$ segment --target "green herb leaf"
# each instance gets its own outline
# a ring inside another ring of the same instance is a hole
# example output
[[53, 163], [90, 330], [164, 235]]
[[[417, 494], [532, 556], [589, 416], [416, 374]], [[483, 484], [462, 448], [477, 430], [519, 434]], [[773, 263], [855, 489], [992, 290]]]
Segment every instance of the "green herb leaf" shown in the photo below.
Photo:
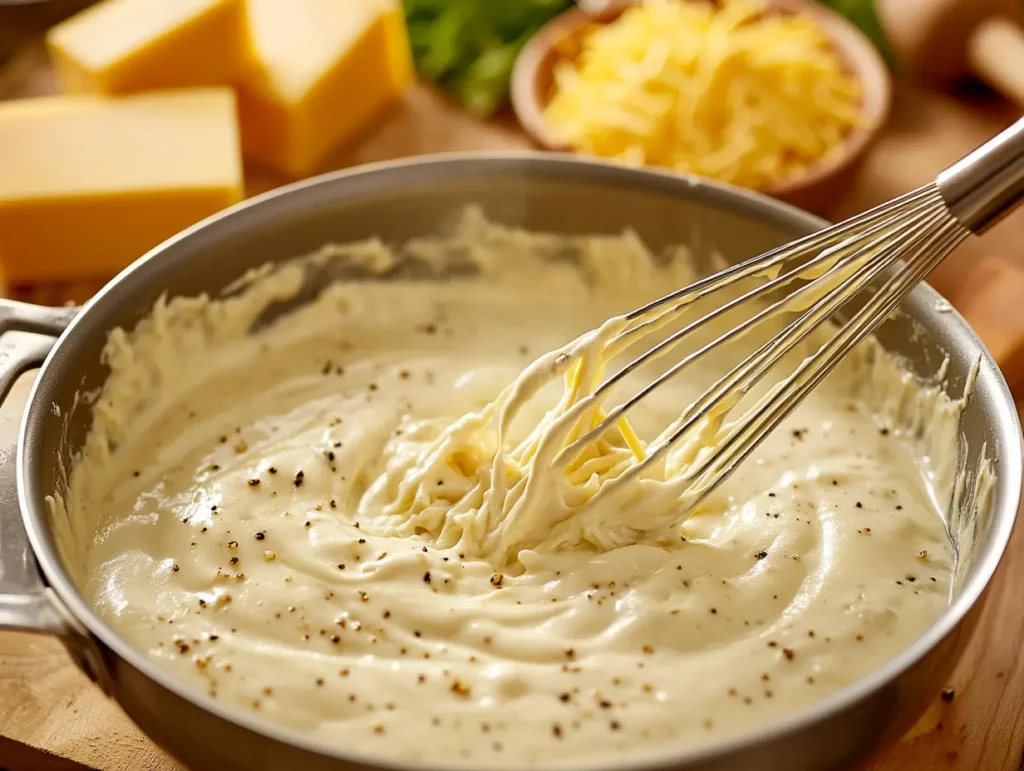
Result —
[[444, 87], [478, 116], [488, 117], [507, 101], [510, 74], [516, 57], [527, 39], [543, 24], [572, 5], [572, 0], [403, 0], [414, 61], [421, 76]]

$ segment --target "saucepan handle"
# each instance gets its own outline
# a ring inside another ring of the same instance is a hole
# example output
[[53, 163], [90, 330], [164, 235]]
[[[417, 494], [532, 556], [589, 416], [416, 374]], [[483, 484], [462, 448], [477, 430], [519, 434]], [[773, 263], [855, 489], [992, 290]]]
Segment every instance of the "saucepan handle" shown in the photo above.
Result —
[[[17, 443], [15, 439], [0, 447], [0, 630], [35, 631], [54, 634], [62, 634], [62, 621], [45, 595], [45, 586], [41, 578], [21, 518], [18, 498], [16, 461]], [[0, 337], [0, 400], [6, 397], [20, 375], [42, 363], [55, 341], [53, 337], [41, 334], [13, 331]]]
[[[0, 446], [0, 630], [32, 632], [60, 637], [81, 667], [95, 679], [99, 672], [95, 649], [84, 629], [68, 612], [47, 586], [38, 567], [21, 518], [17, 487], [16, 442], [9, 442], [7, 446]], [[59, 336], [75, 316], [77, 308], [50, 308], [0, 299], [0, 404], [6, 398], [17, 379], [24, 373], [41, 365]]]

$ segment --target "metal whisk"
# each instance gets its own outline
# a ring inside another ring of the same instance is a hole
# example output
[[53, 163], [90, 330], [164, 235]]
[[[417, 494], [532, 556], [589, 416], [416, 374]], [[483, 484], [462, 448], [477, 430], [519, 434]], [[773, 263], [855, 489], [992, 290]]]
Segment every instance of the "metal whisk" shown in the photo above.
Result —
[[[980, 234], [1020, 203], [1024, 193], [1024, 123], [1024, 118], [938, 175], [935, 181], [850, 219], [777, 248], [684, 287], [625, 315], [626, 326], [608, 342], [606, 349], [619, 351], [662, 325], [695, 301], [720, 292], [727, 300], [632, 360], [597, 386], [577, 406], [576, 415], [602, 400], [617, 383], [641, 366], [663, 356], [702, 327], [747, 303], [760, 299], [766, 307], [678, 361], [562, 449], [553, 464], [568, 464], [588, 445], [614, 426], [629, 410], [665, 382], [721, 346], [744, 335], [785, 311], [796, 312], [795, 318], [720, 379], [651, 443], [643, 457], [605, 485], [613, 489], [648, 470], [702, 422], [729, 410], [787, 355], [855, 298], [873, 290], [865, 302], [847, 315], [832, 336], [735, 423], [709, 453], [703, 454], [677, 480], [697, 490], [694, 505], [723, 480], [846, 356], [895, 310], [911, 291], [971, 233]], [[755, 277], [768, 280], [730, 300], [724, 292], [741, 280]], [[773, 299], [781, 289], [799, 280], [803, 282], [781, 299]]]

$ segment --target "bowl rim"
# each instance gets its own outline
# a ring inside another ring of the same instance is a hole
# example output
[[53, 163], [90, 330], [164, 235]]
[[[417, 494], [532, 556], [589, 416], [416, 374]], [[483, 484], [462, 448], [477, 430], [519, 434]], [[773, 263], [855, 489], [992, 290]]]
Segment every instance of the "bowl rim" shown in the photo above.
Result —
[[[381, 757], [357, 748], [343, 749], [218, 700], [178, 678], [114, 631], [81, 595], [66, 568], [46, 523], [49, 516], [43, 498], [47, 493], [32, 485], [42, 461], [37, 445], [45, 421], [54, 418], [48, 393], [54, 388], [52, 370], [63, 349], [72, 345], [78, 335], [90, 335], [90, 310], [99, 304], [116, 300], [127, 284], [193, 238], [234, 219], [257, 218], [264, 207], [283, 206], [283, 202], [317, 190], [358, 182], [368, 177], [430, 172], [481, 176], [491, 169], [514, 166], [528, 174], [556, 173], [575, 180], [621, 182], [627, 177], [639, 188], [686, 197], [702, 195], [708, 204], [784, 227], [810, 232], [828, 224], [816, 216], [756, 192], [700, 178], [656, 169], [636, 169], [578, 156], [526, 151], [447, 153], [374, 163], [321, 175], [277, 188], [239, 203], [205, 219], [156, 246], [111, 280], [87, 303], [56, 342], [32, 385], [19, 433], [16, 462], [19, 510], [33, 553], [61, 611], [75, 619], [109, 651], [170, 693], [229, 723], [276, 742], [337, 761], [359, 761], [369, 768], [408, 771], [440, 771], [449, 767], [439, 761], [404, 762]], [[923, 281], [906, 300], [922, 307], [925, 314], [938, 314], [938, 324], [948, 331], [951, 344], [968, 345], [978, 352], [977, 388], [990, 392], [1001, 424], [1017, 441], [1000, 443], [999, 470], [993, 492], [993, 530], [960, 594], [914, 642], [874, 671], [795, 712], [736, 735], [690, 748], [664, 746], [625, 758], [594, 759], [573, 766], [598, 770], [628, 767], [634, 771], [663, 771], [706, 762], [790, 736], [838, 715], [887, 685], [923, 658], [959, 625], [985, 592], [1005, 552], [1020, 503], [1024, 468], [1024, 437], [1011, 393], [990, 353], [963, 317]]]
[[[811, 0], [762, 0], [770, 9], [806, 16], [827, 35], [837, 53], [862, 86], [861, 123], [852, 129], [834, 149], [797, 176], [777, 181], [755, 190], [770, 196], [783, 198], [796, 195], [841, 174], [861, 158], [880, 132], [889, 115], [893, 88], [891, 75], [884, 60], [872, 42], [846, 18], [822, 4]], [[510, 100], [521, 127], [539, 148], [569, 153], [572, 149], [551, 131], [543, 114], [543, 100], [538, 93], [538, 74], [551, 63], [554, 45], [590, 23], [608, 23], [629, 7], [640, 4], [643, 0], [614, 0], [595, 16], [575, 5], [549, 21], [527, 40], [513, 66], [510, 87]]]

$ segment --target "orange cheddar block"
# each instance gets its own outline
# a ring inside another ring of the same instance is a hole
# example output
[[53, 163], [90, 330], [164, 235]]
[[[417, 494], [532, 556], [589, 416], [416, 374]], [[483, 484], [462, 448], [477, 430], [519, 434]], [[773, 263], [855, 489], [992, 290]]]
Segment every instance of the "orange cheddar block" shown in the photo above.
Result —
[[68, 96], [0, 102], [0, 273], [10, 284], [109, 277], [176, 232], [243, 198], [241, 159], [234, 93], [228, 88], [155, 92], [125, 97]]
[[382, 0], [248, 0], [248, 19], [253, 60], [239, 86], [239, 105], [244, 155], [290, 177], [304, 176], [318, 169], [332, 150], [361, 131], [386, 107], [398, 101], [414, 75], [403, 13], [398, 3]]
[[221, 85], [229, 84], [239, 75], [248, 59], [248, 42], [244, 0], [103, 0], [50, 29], [46, 41], [64, 90], [70, 93], [96, 93], [115, 94], [157, 89]]

